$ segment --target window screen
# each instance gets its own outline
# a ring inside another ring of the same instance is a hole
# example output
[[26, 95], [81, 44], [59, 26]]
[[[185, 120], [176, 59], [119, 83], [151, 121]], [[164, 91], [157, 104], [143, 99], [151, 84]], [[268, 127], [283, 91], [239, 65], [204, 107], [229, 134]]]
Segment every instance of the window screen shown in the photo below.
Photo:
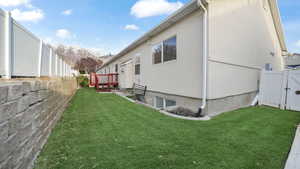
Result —
[[169, 39], [164, 41], [163, 44], [163, 61], [165, 62], [173, 60], [176, 60], [177, 56], [177, 41], [176, 43], [177, 39], [176, 37], [176, 36]]

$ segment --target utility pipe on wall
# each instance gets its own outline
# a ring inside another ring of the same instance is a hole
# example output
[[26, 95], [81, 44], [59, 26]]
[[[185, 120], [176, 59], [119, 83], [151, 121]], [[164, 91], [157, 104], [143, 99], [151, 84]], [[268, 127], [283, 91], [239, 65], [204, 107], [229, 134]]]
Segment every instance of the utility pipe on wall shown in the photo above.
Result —
[[202, 113], [206, 107], [207, 91], [207, 69], [208, 57], [207, 53], [208, 47], [208, 28], [207, 30], [208, 22], [208, 12], [205, 6], [202, 1], [203, 0], [198, 0], [198, 5], [202, 8], [204, 12], [203, 23], [203, 37], [201, 37], [203, 40], [203, 64], [203, 72], [202, 78], [203, 76], [202, 93], [202, 104], [198, 111], [197, 116], [201, 116]]

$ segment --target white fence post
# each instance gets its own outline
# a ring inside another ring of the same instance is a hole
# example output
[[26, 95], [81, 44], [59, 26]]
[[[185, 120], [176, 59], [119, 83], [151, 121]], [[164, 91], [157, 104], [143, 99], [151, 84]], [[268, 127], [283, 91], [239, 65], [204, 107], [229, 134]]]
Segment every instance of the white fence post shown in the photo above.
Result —
[[50, 49], [49, 62], [49, 77], [53, 76], [52, 75], [52, 59], [53, 55], [52, 57], [53, 51], [52, 46]]
[[285, 108], [286, 110], [286, 103], [287, 99], [286, 95], [287, 97], [287, 92], [286, 88], [288, 87], [288, 82], [289, 72], [290, 71], [287, 70], [283, 71], [282, 87], [281, 90], [283, 94], [282, 95], [281, 100], [281, 104], [280, 108], [284, 110]]
[[69, 64], [69, 77], [71, 77], [71, 66]]
[[60, 77], [63, 77], [63, 68], [62, 70], [63, 66], [63, 62], [61, 58], [60, 57], [59, 63], [60, 61]]
[[64, 73], [64, 61], [62, 59], [62, 76], [63, 78], [65, 74]]
[[11, 13], [6, 11], [5, 20], [5, 43], [4, 41], [5, 47], [5, 66], [5, 74], [4, 78], [9, 79], [11, 78], [12, 74], [12, 53], [13, 55], [12, 50], [12, 20]]
[[41, 77], [41, 71], [42, 61], [43, 47], [43, 42], [41, 39], [40, 41], [39, 55], [38, 70], [38, 77]]
[[58, 58], [56, 53], [55, 55], [55, 75], [56, 77], [58, 75], [57, 64], [58, 66], [57, 61]]
[[67, 63], [66, 68], [66, 74], [68, 78], [69, 76], [69, 65]]
[[63, 67], [64, 73], [64, 77], [66, 77], [66, 64], [64, 60], [64, 69]]

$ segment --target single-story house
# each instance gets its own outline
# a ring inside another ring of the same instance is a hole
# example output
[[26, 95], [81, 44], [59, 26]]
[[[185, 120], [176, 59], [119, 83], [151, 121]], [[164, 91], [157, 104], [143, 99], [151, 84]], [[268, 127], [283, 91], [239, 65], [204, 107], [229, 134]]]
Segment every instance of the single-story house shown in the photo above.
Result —
[[257, 94], [259, 85], [260, 73], [264, 67], [274, 70], [284, 70], [284, 64], [283, 57], [287, 52], [278, 6], [276, 0], [192, 0], [157, 26], [130, 45], [101, 67], [98, 73], [119, 73], [120, 89], [132, 88], [134, 82], [148, 87], [144, 101], [156, 107], [164, 109], [175, 105], [190, 109], [196, 113], [214, 116], [220, 113], [250, 105]]
[[285, 62], [286, 68], [291, 69], [296, 69], [300, 68], [300, 55], [299, 53], [295, 53], [285, 58]]

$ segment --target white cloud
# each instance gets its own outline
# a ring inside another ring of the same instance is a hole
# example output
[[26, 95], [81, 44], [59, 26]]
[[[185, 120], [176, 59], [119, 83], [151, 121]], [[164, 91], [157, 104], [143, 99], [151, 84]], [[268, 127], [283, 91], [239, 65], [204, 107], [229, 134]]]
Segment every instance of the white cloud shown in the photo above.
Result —
[[172, 13], [177, 10], [183, 6], [183, 3], [179, 2], [180, 1], [174, 2], [170, 2], [167, 0], [138, 0], [131, 9], [131, 15], [132, 15], [138, 18], [144, 18], [153, 16], [164, 15], [166, 14], [167, 15]]
[[138, 26], [133, 24], [128, 24], [130, 25], [127, 25], [123, 28], [126, 30], [139, 30], [139, 27]]
[[44, 14], [42, 10], [38, 9], [36, 9], [28, 11], [22, 11], [18, 9], [15, 9], [11, 11], [12, 17], [17, 20], [20, 21], [33, 22], [37, 22], [43, 19], [44, 18]]
[[73, 36], [71, 32], [69, 30], [65, 29], [60, 29], [56, 31], [56, 36], [62, 39], [71, 39]]
[[106, 49], [99, 48], [91, 47], [86, 49], [88, 50], [88, 51], [95, 56], [99, 57], [105, 55], [106, 55], [107, 51], [104, 50]]
[[300, 47], [300, 40], [299, 40], [294, 44], [298, 47]]
[[51, 37], [44, 37], [43, 40], [44, 42], [51, 45], [55, 47], [58, 46], [59, 43], [54, 39]]
[[14, 6], [25, 5], [30, 4], [30, 0], [0, 0], [0, 6], [8, 7], [10, 6]]
[[72, 14], [73, 12], [73, 10], [71, 9], [69, 9], [64, 11], [63, 10], [62, 15], [66, 15], [67, 16]]

